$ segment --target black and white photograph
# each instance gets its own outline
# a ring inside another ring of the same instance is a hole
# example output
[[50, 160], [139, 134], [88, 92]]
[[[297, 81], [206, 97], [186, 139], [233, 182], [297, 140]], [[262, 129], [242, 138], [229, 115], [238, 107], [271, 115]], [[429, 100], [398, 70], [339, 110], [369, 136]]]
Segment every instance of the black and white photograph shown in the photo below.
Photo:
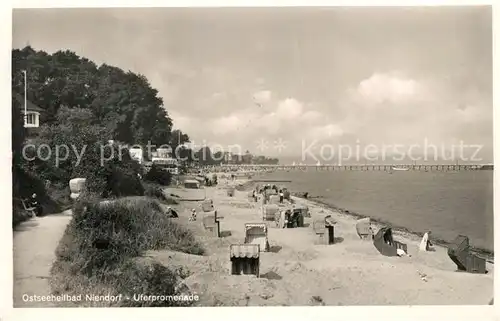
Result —
[[11, 81], [11, 132], [13, 283], [13, 308], [225, 307], [412, 306], [494, 306], [493, 5], [433, 6], [187, 7], [12, 8]]

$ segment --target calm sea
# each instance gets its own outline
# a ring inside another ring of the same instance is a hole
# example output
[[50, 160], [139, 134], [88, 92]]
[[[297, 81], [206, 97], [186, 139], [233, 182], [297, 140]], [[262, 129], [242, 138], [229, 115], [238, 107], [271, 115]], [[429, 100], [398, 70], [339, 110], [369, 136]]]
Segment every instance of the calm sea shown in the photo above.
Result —
[[432, 231], [433, 237], [447, 241], [451, 241], [459, 234], [469, 235], [471, 246], [493, 251], [494, 236], [493, 217], [493, 171], [429, 172], [406, 171], [392, 173], [373, 171], [356, 172], [342, 171], [332, 172], [310, 170], [306, 172], [298, 171], [267, 173], [265, 178], [293, 180], [286, 184], [293, 192], [309, 192], [309, 196], [321, 196], [320, 201], [353, 212], [388, 222], [415, 232]]

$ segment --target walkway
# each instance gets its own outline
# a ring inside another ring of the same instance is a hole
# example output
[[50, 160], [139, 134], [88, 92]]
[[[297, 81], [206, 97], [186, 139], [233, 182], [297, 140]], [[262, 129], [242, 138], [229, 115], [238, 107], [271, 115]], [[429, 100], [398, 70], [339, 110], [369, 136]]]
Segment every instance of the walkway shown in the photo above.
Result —
[[58, 214], [38, 217], [22, 223], [14, 230], [13, 241], [13, 259], [14, 281], [14, 290], [13, 294], [14, 308], [19, 307], [51, 307], [52, 305], [48, 302], [25, 302], [22, 295], [47, 295], [51, 293], [49, 282], [51, 265], [55, 259], [55, 250], [71, 218], [71, 209]]

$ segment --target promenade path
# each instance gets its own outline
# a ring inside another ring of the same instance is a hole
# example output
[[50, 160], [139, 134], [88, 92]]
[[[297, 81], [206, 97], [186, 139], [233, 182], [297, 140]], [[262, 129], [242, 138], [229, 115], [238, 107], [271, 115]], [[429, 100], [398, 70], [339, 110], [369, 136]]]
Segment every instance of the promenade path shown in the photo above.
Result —
[[51, 292], [49, 283], [51, 266], [55, 259], [55, 251], [68, 223], [70, 222], [71, 216], [71, 210], [67, 210], [61, 213], [34, 218], [20, 224], [13, 232], [13, 263], [14, 281], [13, 302], [14, 308], [19, 307], [52, 307], [51, 302], [25, 302], [22, 295], [49, 295]]

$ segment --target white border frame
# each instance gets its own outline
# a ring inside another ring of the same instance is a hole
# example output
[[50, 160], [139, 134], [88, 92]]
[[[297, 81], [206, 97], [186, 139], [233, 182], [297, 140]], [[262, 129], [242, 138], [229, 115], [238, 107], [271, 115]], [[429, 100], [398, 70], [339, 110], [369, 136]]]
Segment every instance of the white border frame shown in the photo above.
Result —
[[[239, 308], [169, 308], [165, 309], [145, 308], [123, 309], [119, 308], [97, 309], [12, 309], [12, 292], [13, 278], [12, 255], [11, 204], [11, 167], [10, 160], [11, 143], [10, 130], [4, 130], [0, 139], [5, 163], [1, 168], [1, 180], [5, 182], [2, 195], [4, 207], [2, 214], [4, 232], [0, 234], [4, 238], [1, 249], [2, 263], [0, 309], [0, 319], [11, 320], [37, 320], [46, 318], [52, 320], [86, 320], [91, 318], [97, 320], [108, 320], [115, 317], [121, 320], [135, 320], [144, 318], [165, 319], [199, 320], [201, 315], [208, 319], [221, 320], [245, 320], [285, 318], [292, 320], [314, 319], [319, 320], [385, 320], [454, 320], [494, 320], [499, 318], [498, 309], [492, 306], [418, 306], [408, 307], [402, 306], [382, 307], [378, 306], [366, 307], [353, 306], [333, 307], [295, 307], [247, 308], [244, 312]], [[493, 57], [495, 58], [499, 16], [493, 1], [435, 0], [399, 0], [374, 0], [370, 1], [354, 0], [349, 1], [345, 0], [273, 1], [258, 0], [250, 1], [237, 0], [229, 1], [212, 1], [179, 0], [175, 1], [147, 0], [142, 1], [92, 0], [54, 0], [50, 1], [20, 0], [9, 6], [3, 0], [1, 14], [4, 25], [0, 30], [2, 37], [2, 91], [6, 94], [0, 95], [6, 107], [10, 102], [10, 88], [12, 32], [12, 20], [11, 7], [23, 8], [70, 7], [185, 7], [189, 6], [220, 7], [226, 6], [239, 7], [257, 6], [261, 7], [282, 6], [401, 6], [416, 5], [420, 6], [457, 5], [493, 5]], [[496, 81], [494, 81], [493, 94], [494, 107], [498, 104], [498, 94], [500, 89]], [[494, 209], [496, 214], [498, 209], [499, 191], [495, 188], [494, 197]], [[1, 117], [2, 128], [10, 128], [10, 118]], [[493, 61], [494, 80], [498, 78], [498, 65]], [[495, 167], [500, 156], [500, 149], [495, 148]], [[500, 247], [499, 236], [495, 232], [495, 249]], [[495, 218], [495, 231], [499, 228], [500, 220]], [[494, 124], [499, 115], [493, 108]], [[494, 181], [497, 186], [499, 174], [495, 172]], [[497, 281], [495, 281], [495, 293], [499, 293]], [[495, 128], [493, 137], [497, 138], [498, 132]], [[498, 147], [496, 138], [494, 147]]]

